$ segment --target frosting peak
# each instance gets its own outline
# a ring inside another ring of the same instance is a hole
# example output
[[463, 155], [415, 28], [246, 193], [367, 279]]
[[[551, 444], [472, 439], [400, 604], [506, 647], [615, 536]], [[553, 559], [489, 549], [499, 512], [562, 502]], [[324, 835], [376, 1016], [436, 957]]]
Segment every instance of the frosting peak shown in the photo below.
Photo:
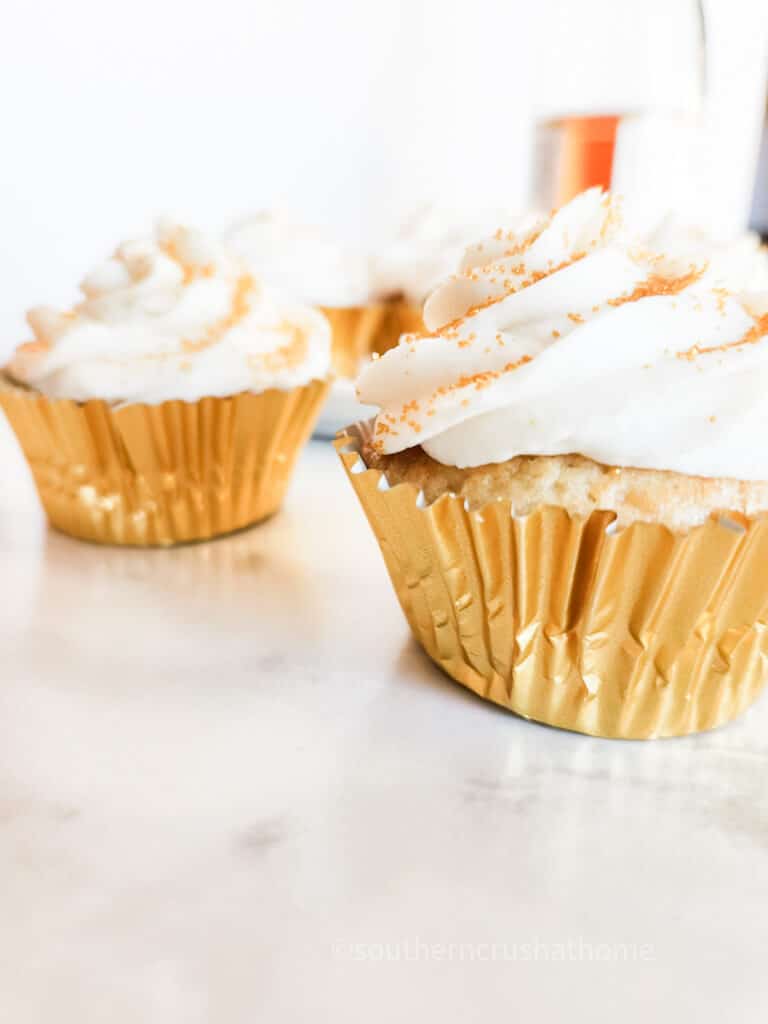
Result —
[[301, 306], [266, 288], [225, 244], [189, 228], [161, 221], [153, 237], [123, 243], [107, 261], [86, 276], [81, 286], [84, 298], [73, 310], [62, 312], [43, 306], [27, 314], [36, 339], [18, 349], [7, 370], [13, 377], [53, 397], [151, 402], [229, 395], [237, 392], [296, 387], [329, 372], [330, 328], [322, 313]]
[[618, 200], [592, 188], [547, 218], [500, 231], [467, 250], [456, 275], [434, 291], [424, 306], [425, 335], [404, 335], [399, 345], [363, 371], [358, 387], [360, 400], [381, 407], [375, 430], [379, 450], [392, 453], [418, 444], [443, 464], [465, 467], [504, 461], [517, 455], [581, 454], [608, 464], [672, 470], [695, 475], [768, 480], [768, 456], [757, 442], [768, 426], [768, 292], [746, 291], [768, 266], [768, 257], [756, 248], [750, 257], [757, 273], [745, 275], [741, 291], [733, 277], [739, 261], [701, 245], [667, 244], [632, 237], [624, 225]]

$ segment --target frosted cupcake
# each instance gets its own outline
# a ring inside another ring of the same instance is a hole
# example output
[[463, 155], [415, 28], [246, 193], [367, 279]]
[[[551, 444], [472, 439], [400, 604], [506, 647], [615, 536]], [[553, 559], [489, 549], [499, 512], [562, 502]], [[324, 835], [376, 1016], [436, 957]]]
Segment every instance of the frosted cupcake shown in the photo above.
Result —
[[371, 300], [370, 262], [367, 255], [334, 239], [318, 228], [301, 224], [275, 214], [263, 212], [232, 227], [225, 236], [228, 242], [265, 281], [322, 310], [331, 323], [333, 334], [333, 363], [336, 373], [345, 378], [355, 378], [375, 347], [378, 333], [384, 321], [385, 311], [382, 305]]
[[[722, 265], [651, 250], [627, 237], [616, 201], [591, 189], [524, 234], [502, 230], [468, 250], [457, 275], [431, 294], [424, 308], [426, 333], [410, 336], [362, 373], [359, 397], [381, 409], [375, 421], [339, 440], [342, 457], [380, 544], [398, 596], [412, 629], [431, 657], [453, 677], [488, 699], [542, 722], [603, 736], [644, 737], [685, 734], [730, 720], [754, 699], [768, 676], [768, 590], [763, 571], [768, 555], [768, 457], [759, 441], [768, 426], [768, 293], [734, 290]], [[766, 255], [753, 251], [756, 275]]]
[[43, 504], [53, 525], [73, 535], [96, 541], [141, 545], [168, 544], [211, 537], [254, 523], [275, 511], [281, 502], [297, 454], [308, 437], [327, 391], [330, 368], [330, 326], [322, 314], [264, 286], [228, 247], [187, 228], [162, 223], [154, 237], [125, 243], [82, 283], [83, 301], [69, 312], [38, 308], [27, 316], [36, 339], [19, 347], [5, 369], [0, 400], [31, 466]]

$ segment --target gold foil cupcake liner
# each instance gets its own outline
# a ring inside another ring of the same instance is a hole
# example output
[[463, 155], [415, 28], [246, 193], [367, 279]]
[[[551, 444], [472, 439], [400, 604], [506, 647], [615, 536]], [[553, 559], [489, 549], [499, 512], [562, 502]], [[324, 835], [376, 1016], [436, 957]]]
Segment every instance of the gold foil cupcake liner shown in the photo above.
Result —
[[83, 402], [47, 398], [41, 394], [15, 385], [6, 378], [0, 387], [0, 402], [29, 462], [43, 504], [52, 525], [70, 535], [97, 542], [139, 546], [164, 545], [209, 538], [243, 528], [271, 515], [282, 501], [297, 456], [309, 436], [326, 395], [329, 384], [322, 380], [288, 391], [272, 390], [259, 394], [244, 393], [225, 398], [205, 397], [195, 402], [171, 401], [156, 405], [138, 404], [118, 406], [98, 400]]
[[452, 677], [479, 695], [523, 716], [555, 726], [604, 737], [641, 738], [682, 735], [716, 727], [734, 718], [754, 701], [768, 677], [768, 593], [768, 520], [724, 515], [678, 535], [662, 525], [639, 523], [614, 531], [614, 513], [598, 511], [580, 519], [559, 508], [544, 505], [525, 517], [512, 516], [508, 502], [492, 502], [479, 509], [467, 509], [463, 500], [448, 492], [428, 507], [412, 483], [390, 486], [382, 472], [366, 468], [361, 452], [370, 435], [370, 424], [359, 424], [338, 437], [336, 445], [348, 475], [379, 542], [394, 588], [412, 631], [430, 657]]
[[376, 349], [376, 341], [387, 318], [387, 307], [383, 304], [373, 303], [368, 305], [356, 307], [320, 307], [322, 311], [329, 321], [332, 329], [332, 361], [335, 372], [340, 376], [351, 379], [356, 379], [363, 364]]

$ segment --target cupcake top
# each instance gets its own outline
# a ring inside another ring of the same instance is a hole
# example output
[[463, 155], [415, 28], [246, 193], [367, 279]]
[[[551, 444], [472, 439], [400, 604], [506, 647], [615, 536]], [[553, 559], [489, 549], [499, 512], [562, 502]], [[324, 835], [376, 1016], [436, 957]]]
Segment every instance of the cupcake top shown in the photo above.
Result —
[[265, 286], [230, 248], [192, 229], [169, 223], [160, 223], [153, 237], [123, 243], [111, 258], [86, 277], [81, 286], [85, 299], [67, 313], [41, 306], [27, 314], [36, 339], [19, 347], [5, 371], [15, 380], [56, 398], [153, 403], [174, 399], [194, 401], [203, 397], [297, 387], [328, 375], [330, 366], [330, 326], [323, 315]]
[[402, 296], [411, 306], [420, 307], [427, 296], [435, 287], [452, 274], [467, 246], [474, 240], [489, 232], [505, 219], [497, 211], [459, 219], [454, 214], [434, 206], [425, 205], [417, 210], [405, 221], [394, 239], [382, 247], [372, 262], [372, 287], [375, 297], [385, 299]]
[[265, 281], [312, 305], [331, 307], [353, 307], [367, 304], [370, 299], [371, 286], [369, 261], [367, 256], [333, 238], [319, 228], [302, 224], [275, 213], [262, 212], [235, 225], [226, 232], [225, 240]]
[[[458, 273], [432, 293], [424, 307], [425, 334], [403, 336], [398, 346], [365, 369], [358, 382], [359, 399], [381, 408], [374, 430], [378, 451], [391, 454], [419, 444], [436, 461], [459, 468], [499, 462], [521, 455], [580, 454], [609, 465], [671, 470], [701, 476], [768, 481], [768, 448], [762, 444], [768, 425], [768, 291], [741, 290], [733, 279], [733, 261], [699, 252], [657, 251], [634, 241], [623, 226], [618, 201], [592, 188], [525, 232], [503, 230], [467, 250]], [[758, 279], [767, 256], [756, 249], [751, 256]]]

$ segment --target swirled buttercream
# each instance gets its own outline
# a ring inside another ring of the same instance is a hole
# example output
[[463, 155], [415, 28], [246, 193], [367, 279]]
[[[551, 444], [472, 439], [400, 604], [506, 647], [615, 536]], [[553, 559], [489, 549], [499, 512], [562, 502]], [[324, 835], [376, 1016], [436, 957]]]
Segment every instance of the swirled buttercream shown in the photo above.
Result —
[[82, 400], [98, 398], [110, 401], [156, 403], [171, 399], [196, 400], [205, 396], [225, 396], [245, 391], [260, 392], [270, 388], [289, 389], [329, 374], [330, 328], [323, 314], [265, 286], [227, 245], [175, 224], [160, 224], [152, 238], [123, 243], [115, 254], [81, 283], [84, 300], [68, 313], [40, 307], [27, 314], [36, 339], [19, 347], [6, 369], [11, 377], [52, 397]]
[[[763, 443], [768, 424], [768, 292], [738, 289], [731, 260], [724, 269], [723, 253], [652, 248], [653, 240], [638, 243], [623, 228], [619, 201], [592, 188], [526, 231], [502, 231], [467, 250], [458, 273], [432, 293], [424, 307], [425, 334], [403, 336], [399, 345], [364, 370], [358, 382], [359, 400], [380, 407], [374, 434], [379, 451], [390, 454], [417, 445], [442, 464], [464, 467], [501, 462], [516, 456], [578, 453], [607, 464], [671, 470], [693, 475], [768, 481], [768, 450]], [[754, 250], [752, 261], [765, 261], [765, 254]]]

